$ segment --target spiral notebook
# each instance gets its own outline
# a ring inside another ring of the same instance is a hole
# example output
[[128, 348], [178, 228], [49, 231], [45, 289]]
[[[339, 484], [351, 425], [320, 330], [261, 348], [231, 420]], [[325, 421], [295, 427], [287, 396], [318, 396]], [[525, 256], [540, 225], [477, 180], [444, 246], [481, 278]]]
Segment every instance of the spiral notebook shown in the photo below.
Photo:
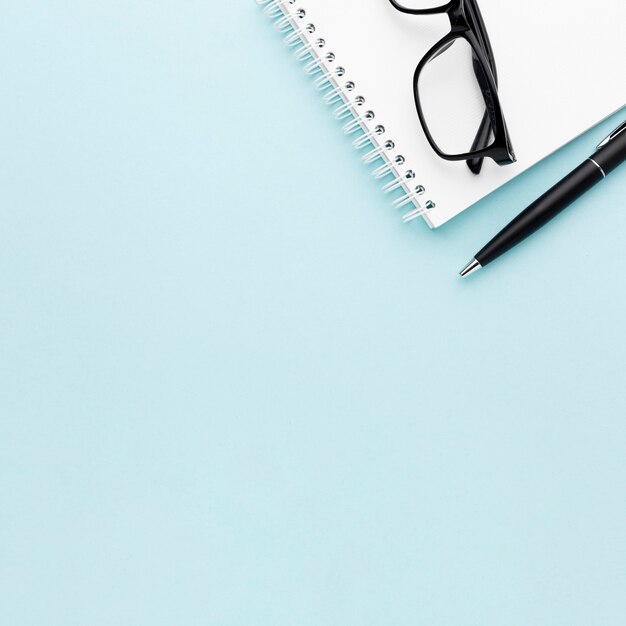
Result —
[[427, 142], [415, 110], [412, 79], [415, 67], [428, 49], [450, 30], [446, 15], [421, 16], [407, 15], [396, 11], [387, 0], [256, 0], [284, 35], [284, 41], [303, 66], [325, 103], [332, 106], [335, 117], [343, 122], [343, 132], [353, 136], [353, 143], [407, 222], [422, 216], [430, 228], [439, 226], [605, 118], [626, 104], [624, 61], [626, 57], [626, 3], [622, 0], [601, 0], [564, 3], [560, 0], [525, 0], [521, 2], [478, 0], [493, 46], [499, 74], [499, 94], [518, 162], [501, 168], [488, 158], [479, 176], [472, 174], [463, 162], [449, 162], [438, 157]]

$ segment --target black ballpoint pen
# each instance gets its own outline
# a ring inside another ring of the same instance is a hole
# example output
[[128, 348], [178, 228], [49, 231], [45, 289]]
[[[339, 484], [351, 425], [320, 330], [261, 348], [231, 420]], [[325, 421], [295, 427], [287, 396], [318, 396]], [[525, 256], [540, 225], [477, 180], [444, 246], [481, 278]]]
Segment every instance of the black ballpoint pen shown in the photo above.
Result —
[[626, 160], [626, 121], [599, 144], [596, 152], [518, 215], [485, 246], [474, 257], [460, 273], [464, 277], [482, 268], [535, 232], [596, 184]]

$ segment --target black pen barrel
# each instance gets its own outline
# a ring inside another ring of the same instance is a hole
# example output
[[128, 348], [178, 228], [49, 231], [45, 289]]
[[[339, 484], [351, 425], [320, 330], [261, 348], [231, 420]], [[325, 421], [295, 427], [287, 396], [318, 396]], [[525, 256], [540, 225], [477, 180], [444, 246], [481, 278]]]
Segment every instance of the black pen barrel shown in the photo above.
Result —
[[599, 166], [595, 163], [588, 159], [540, 197], [521, 213], [501, 231], [484, 247], [474, 257], [483, 267], [531, 235], [552, 219], [601, 180], [605, 177]]

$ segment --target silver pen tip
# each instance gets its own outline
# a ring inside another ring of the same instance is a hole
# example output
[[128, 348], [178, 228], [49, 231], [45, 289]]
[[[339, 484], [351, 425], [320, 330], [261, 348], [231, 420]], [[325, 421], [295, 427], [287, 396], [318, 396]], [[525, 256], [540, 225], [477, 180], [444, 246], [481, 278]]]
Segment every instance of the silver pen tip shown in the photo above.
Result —
[[462, 277], [466, 277], [482, 268], [481, 264], [474, 258], [461, 270], [460, 275]]

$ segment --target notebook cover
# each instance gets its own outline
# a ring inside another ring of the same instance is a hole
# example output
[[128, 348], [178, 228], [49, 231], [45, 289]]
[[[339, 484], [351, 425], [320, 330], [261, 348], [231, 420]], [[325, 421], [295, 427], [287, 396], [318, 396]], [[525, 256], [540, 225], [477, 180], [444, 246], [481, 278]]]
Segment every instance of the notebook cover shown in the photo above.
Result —
[[394, 138], [398, 153], [406, 158], [401, 171], [414, 170], [415, 182], [427, 189], [419, 203], [431, 200], [435, 206], [424, 215], [431, 228], [439, 226], [626, 104], [626, 75], [623, 68], [626, 55], [626, 4], [621, 0], [570, 1], [530, 0], [507, 2], [500, 0], [478, 0], [492, 42], [499, 75], [499, 94], [518, 162], [502, 168], [488, 159], [480, 175], [474, 176], [463, 162], [449, 162], [438, 157], [427, 142], [415, 111], [412, 79], [415, 67], [427, 50], [449, 31], [449, 21], [446, 15], [418, 16], [402, 14], [384, 0], [296, 0], [282, 3], [292, 13], [303, 8], [307, 16], [300, 21], [315, 24], [315, 33], [310, 38], [323, 37], [329, 50], [346, 70], [344, 81], [352, 81], [355, 86], [348, 97], [362, 96], [367, 100], [364, 108], [375, 112], [375, 119], [362, 122], [371, 129], [381, 122], [385, 127], [385, 136]]

